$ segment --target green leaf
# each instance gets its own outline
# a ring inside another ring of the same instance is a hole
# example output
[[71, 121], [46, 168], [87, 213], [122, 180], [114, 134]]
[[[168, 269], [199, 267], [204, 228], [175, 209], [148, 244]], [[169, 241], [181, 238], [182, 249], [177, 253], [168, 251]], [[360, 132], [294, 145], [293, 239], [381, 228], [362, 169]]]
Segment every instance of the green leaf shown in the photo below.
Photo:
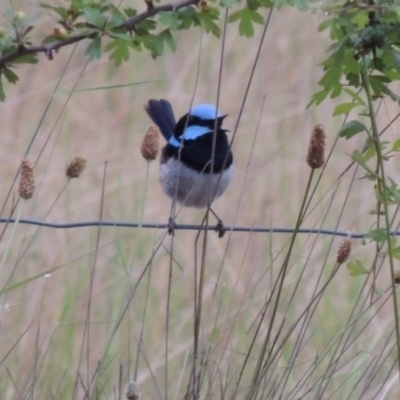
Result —
[[196, 16], [199, 21], [207, 33], [212, 33], [217, 37], [219, 38], [221, 33], [220, 27], [214, 22], [219, 20], [219, 10], [215, 8], [211, 8], [211, 9], [197, 13]]
[[112, 4], [108, 4], [108, 7], [110, 12], [114, 17], [118, 17], [124, 20], [126, 19], [124, 14], [123, 13], [119, 8]]
[[337, 97], [340, 96], [340, 95], [342, 91], [343, 85], [339, 83], [333, 85], [331, 89], [331, 96], [330, 96], [332, 99]]
[[353, 74], [355, 73], [351, 73], [347, 75], [346, 74], [346, 78], [348, 82], [348, 84], [356, 88], [358, 88], [361, 86], [361, 82], [360, 75], [359, 73]]
[[260, 7], [266, 8], [269, 9], [273, 7], [274, 5], [274, 0], [258, 0], [258, 1], [260, 5]]
[[396, 243], [394, 243], [394, 246], [392, 243], [391, 249], [391, 253], [390, 253], [392, 257], [398, 260], [400, 260], [400, 246], [396, 246]]
[[386, 86], [387, 91], [384, 91], [391, 99], [399, 104], [400, 104], [400, 96], [395, 93], [388, 88]]
[[155, 21], [151, 20], [144, 20], [139, 23], [135, 25], [135, 30], [136, 34], [140, 36], [149, 34], [150, 31], [156, 29], [157, 25], [157, 24]]
[[126, 41], [132, 41], [132, 36], [130, 34], [126, 33], [110, 32], [109, 35], [110, 38], [119, 39]]
[[255, 11], [259, 9], [260, 8], [265, 8], [269, 9], [273, 6], [274, 2], [273, 0], [246, 0], [246, 4], [249, 9]]
[[400, 150], [400, 139], [397, 139], [394, 143], [392, 147], [392, 151], [396, 151], [396, 152]]
[[220, 0], [220, 5], [223, 7], [229, 7], [240, 2], [240, 0]]
[[387, 230], [384, 228], [380, 228], [378, 229], [369, 231], [367, 235], [365, 236], [370, 238], [374, 241], [378, 243], [382, 243], [386, 241], [387, 237]]
[[315, 103], [317, 105], [321, 104], [325, 99], [328, 96], [329, 92], [325, 89], [322, 90], [312, 95], [310, 102], [308, 103], [306, 108], [308, 108], [313, 104]]
[[[376, 156], [376, 147], [368, 137], [367, 145], [369, 143], [366, 150], [363, 154], [365, 162], [368, 162], [371, 158]], [[374, 176], [372, 180], [374, 180], [377, 178], [375, 177]]]
[[346, 51], [343, 57], [342, 64], [343, 62], [343, 74], [345, 74], [347, 79], [349, 80], [349, 75], [354, 74], [358, 76], [362, 68], [361, 64], [360, 64], [354, 56], [354, 52], [353, 50], [351, 51]]
[[400, 204], [400, 190], [389, 190], [389, 194], [393, 197], [388, 200], [391, 201], [396, 204]]
[[90, 7], [85, 7], [83, 11], [88, 23], [92, 25], [101, 29], [104, 28], [106, 22], [106, 18], [101, 13], [99, 9]]
[[321, 31], [327, 30], [326, 29], [331, 27], [333, 23], [333, 21], [332, 19], [328, 19], [324, 21], [319, 25], [318, 30], [318, 31], [322, 32]]
[[263, 24], [264, 20], [262, 16], [257, 12], [248, 8], [244, 8], [237, 11], [230, 15], [228, 21], [231, 22], [239, 21], [239, 35], [247, 37], [252, 37], [254, 34], [254, 30], [253, 23]]
[[367, 164], [367, 160], [365, 156], [358, 150], [355, 150], [352, 155], [352, 159], [366, 170], [371, 176], [379, 179], [379, 175], [370, 168]]
[[384, 76], [376, 75], [372, 75], [368, 79], [375, 96], [379, 97], [385, 95], [383, 94], [388, 94], [390, 91], [387, 86], [388, 83], [391, 82], [390, 79]]
[[196, 24], [196, 21], [198, 26], [200, 23], [197, 19], [197, 14], [195, 8], [191, 6], [181, 9], [176, 13], [179, 18], [180, 22], [180, 29], [188, 29], [192, 26]]
[[4, 36], [0, 38], [0, 53], [2, 56], [8, 53], [16, 52], [17, 48], [15, 45], [13, 37], [12, 37], [7, 34], [4, 35]]
[[368, 274], [369, 272], [364, 266], [362, 262], [359, 260], [354, 260], [356, 261], [351, 261], [347, 264], [347, 268], [349, 271], [350, 275], [356, 277], [361, 275]]
[[164, 25], [168, 26], [171, 30], [176, 30], [178, 29], [180, 25], [180, 21], [176, 14], [176, 13], [165, 11], [167, 12], [160, 12], [159, 15], [159, 22]]
[[395, 247], [397, 248], [392, 249], [391, 254], [394, 259], [400, 260], [400, 247]]
[[369, 22], [369, 20], [368, 11], [360, 11], [354, 16], [353, 20], [357, 25], [358, 28], [361, 29], [365, 28]]
[[116, 28], [120, 28], [120, 27], [126, 20], [125, 16], [122, 15], [124, 14], [114, 14], [107, 20], [107, 24], [105, 29], [109, 30], [108, 31]]
[[166, 30], [162, 33], [162, 37], [165, 44], [169, 47], [172, 52], [175, 52], [176, 50], [176, 44], [170, 30]]
[[279, 9], [283, 7], [288, 5], [294, 7], [295, 6], [301, 11], [306, 11], [308, 8], [308, 2], [310, 2], [310, 0], [275, 0], [275, 6]]
[[176, 44], [172, 35], [168, 29], [161, 32], [155, 36], [148, 36], [148, 40], [144, 41], [144, 45], [151, 51], [153, 59], [162, 55], [164, 51], [164, 45], [167, 45], [171, 51], [175, 52], [176, 48]]
[[58, 14], [61, 19], [61, 20], [65, 21], [67, 20], [69, 15], [68, 13], [68, 9], [65, 7], [61, 7], [53, 6], [49, 4], [44, 3], [40, 3], [40, 7], [46, 9], [50, 9], [56, 13]]
[[163, 54], [164, 48], [164, 41], [162, 33], [161, 33], [157, 35], [150, 35], [143, 36], [139, 38], [146, 49], [150, 50], [152, 58], [154, 58], [154, 59]]
[[126, 8], [123, 10], [127, 17], [130, 18], [131, 18], [137, 15], [137, 10], [135, 9], [130, 8]]
[[100, 58], [102, 53], [101, 44], [101, 40], [100, 36], [98, 36], [92, 40], [87, 49], [85, 54], [89, 56], [90, 59], [98, 59]]
[[116, 67], [120, 66], [124, 61], [128, 61], [130, 56], [129, 52], [128, 41], [121, 39], [116, 39], [107, 44], [105, 48], [106, 51], [110, 51], [111, 53], [109, 57], [112, 61], [113, 60]]
[[18, 59], [13, 60], [12, 64], [34, 64], [38, 63], [38, 61], [37, 54], [26, 54], [26, 55], [16, 58]]
[[366, 106], [366, 104], [364, 100], [355, 92], [348, 88], [343, 88], [344, 91], [354, 99], [354, 101], [361, 105]]
[[304, 12], [308, 10], [308, 7], [307, 0], [296, 0], [296, 2], [295, 3], [299, 11], [300, 11]]
[[323, 76], [319, 82], [319, 85], [324, 87], [326, 89], [332, 89], [336, 84], [340, 82], [340, 81], [342, 70], [340, 66], [331, 66]]
[[397, 188], [397, 184], [390, 178], [388, 179], [391, 181], [391, 185], [386, 187], [389, 194], [388, 199], [389, 201], [394, 203], [396, 204], [400, 204], [400, 190], [398, 189]]
[[259, 7], [260, 6], [258, 0], [246, 0], [246, 6], [251, 10], [256, 11]]
[[339, 130], [338, 135], [347, 139], [349, 139], [359, 133], [364, 131], [368, 132], [366, 126], [358, 121], [352, 120], [354, 121], [350, 121], [343, 125], [341, 129]]
[[234, 22], [240, 20], [242, 18], [243, 10], [245, 10], [246, 9], [241, 9], [231, 14], [228, 18], [228, 22]]
[[359, 104], [354, 102], [353, 102], [349, 103], [342, 103], [335, 107], [333, 114], [333, 116], [339, 116], [337, 115], [347, 114], [351, 112], [351, 110], [360, 105]]
[[9, 83], [14, 84], [19, 80], [18, 76], [10, 69], [4, 66], [2, 72]]

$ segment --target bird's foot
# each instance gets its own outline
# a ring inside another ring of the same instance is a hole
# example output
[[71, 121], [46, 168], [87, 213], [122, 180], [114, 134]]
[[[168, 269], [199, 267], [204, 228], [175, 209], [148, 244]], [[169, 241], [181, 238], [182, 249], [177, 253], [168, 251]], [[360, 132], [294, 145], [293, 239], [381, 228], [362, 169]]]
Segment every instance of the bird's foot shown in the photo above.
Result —
[[218, 237], [221, 238], [225, 235], [226, 229], [222, 221], [223, 220], [218, 219], [218, 222], [215, 229], [218, 234]]
[[169, 235], [173, 235], [175, 234], [176, 226], [175, 220], [171, 217], [170, 216], [168, 223], [167, 230]]

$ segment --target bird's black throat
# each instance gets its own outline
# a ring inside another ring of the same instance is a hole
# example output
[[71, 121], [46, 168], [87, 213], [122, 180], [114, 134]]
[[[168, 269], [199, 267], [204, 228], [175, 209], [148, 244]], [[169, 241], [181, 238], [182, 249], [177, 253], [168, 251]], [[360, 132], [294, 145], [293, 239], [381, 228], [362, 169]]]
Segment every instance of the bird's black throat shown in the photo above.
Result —
[[162, 150], [161, 162], [165, 163], [169, 158], [173, 157], [181, 161], [187, 166], [195, 171], [209, 173], [212, 171], [214, 173], [219, 173], [231, 166], [233, 162], [233, 156], [229, 146], [227, 135], [223, 129], [218, 129], [216, 133], [216, 138], [214, 160], [213, 166], [211, 162], [213, 143], [213, 130], [192, 140], [184, 140], [180, 148], [168, 143]]

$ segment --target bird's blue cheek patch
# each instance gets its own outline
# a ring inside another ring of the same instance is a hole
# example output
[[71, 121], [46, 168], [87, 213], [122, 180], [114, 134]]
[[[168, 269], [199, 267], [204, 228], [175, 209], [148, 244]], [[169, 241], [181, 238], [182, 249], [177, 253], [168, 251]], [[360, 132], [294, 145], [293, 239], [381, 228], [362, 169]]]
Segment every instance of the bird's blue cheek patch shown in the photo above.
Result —
[[173, 136], [171, 136], [168, 143], [173, 146], [176, 147], [180, 147], [180, 142]]
[[[184, 140], [194, 140], [206, 134], [212, 133], [209, 128], [201, 126], [193, 125], [195, 126], [190, 126], [186, 127], [182, 136], [183, 141]], [[169, 140], [169, 144], [175, 147], [180, 147], [181, 143], [175, 136], [171, 136]]]
[[194, 140], [199, 137], [203, 136], [205, 134], [210, 133], [210, 129], [206, 127], [193, 125], [194, 126], [189, 126], [184, 130], [183, 137], [184, 140]]

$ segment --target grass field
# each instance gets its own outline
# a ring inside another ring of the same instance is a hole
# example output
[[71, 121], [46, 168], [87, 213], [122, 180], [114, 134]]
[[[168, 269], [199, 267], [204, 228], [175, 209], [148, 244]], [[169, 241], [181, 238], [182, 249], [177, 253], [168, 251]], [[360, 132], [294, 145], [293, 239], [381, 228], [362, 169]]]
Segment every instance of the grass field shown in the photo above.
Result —
[[[245, 399], [252, 393], [256, 399], [395, 399], [399, 391], [398, 373], [389, 270], [384, 256], [377, 257], [376, 292], [371, 296], [372, 276], [351, 277], [345, 265], [336, 266], [336, 253], [343, 238], [317, 234], [298, 235], [289, 259], [285, 259], [292, 234], [228, 232], [222, 240], [211, 230], [205, 237], [196, 231], [178, 230], [173, 238], [162, 229], [103, 227], [56, 229], [20, 224], [2, 224], [0, 278], [3, 283], [0, 319], [0, 399], [123, 399], [126, 385], [134, 379], [143, 399], [191, 398], [212, 399]], [[116, 69], [106, 56], [86, 64], [85, 42], [61, 50], [50, 63], [43, 55], [38, 65], [18, 68], [20, 83], [6, 87], [7, 99], [0, 109], [1, 141], [2, 217], [8, 217], [18, 196], [13, 180], [25, 154], [35, 165], [36, 188], [32, 200], [19, 202], [20, 217], [58, 223], [100, 220], [166, 224], [171, 205], [158, 184], [158, 160], [149, 164], [140, 155], [140, 144], [150, 122], [142, 107], [149, 98], [165, 98], [172, 102], [177, 116], [185, 114], [194, 95], [194, 103], [216, 103], [222, 42], [196, 29], [177, 37], [177, 51], [154, 61], [147, 53], [134, 53], [129, 62]], [[317, 27], [324, 17], [287, 8], [273, 13], [232, 146], [235, 158], [235, 177], [227, 192], [212, 206], [227, 226], [294, 227], [310, 174], [306, 159], [309, 138], [316, 123], [325, 126], [328, 160], [302, 227], [333, 229], [354, 233], [369, 231], [375, 220], [369, 213], [376, 203], [372, 184], [354, 166], [341, 176], [351, 162], [351, 152], [363, 145], [361, 139], [336, 139], [342, 120], [331, 116], [337, 100], [328, 100], [317, 108], [305, 109], [322, 73], [318, 64], [324, 57], [330, 38]], [[263, 27], [259, 26], [253, 39], [240, 38], [235, 24], [228, 24], [219, 102], [232, 136], [249, 81]], [[353, 239], [351, 259], [360, 259], [370, 267], [376, 251], [374, 244]], [[72, 156], [85, 155], [88, 164], [81, 177], [67, 181], [64, 169]], [[205, 211], [182, 209], [178, 217], [178, 224], [200, 224]], [[377, 117], [382, 128], [398, 113], [393, 103], [384, 102]], [[195, 301], [203, 272], [201, 319], [195, 335]], [[287, 272], [275, 310], [280, 272], [287, 261]], [[391, 140], [397, 137], [395, 124], [386, 133]], [[392, 158], [389, 169], [398, 170], [399, 159]], [[37, 10], [37, 4], [24, 4], [28, 12]], [[39, 29], [52, 29], [50, 20]]]

